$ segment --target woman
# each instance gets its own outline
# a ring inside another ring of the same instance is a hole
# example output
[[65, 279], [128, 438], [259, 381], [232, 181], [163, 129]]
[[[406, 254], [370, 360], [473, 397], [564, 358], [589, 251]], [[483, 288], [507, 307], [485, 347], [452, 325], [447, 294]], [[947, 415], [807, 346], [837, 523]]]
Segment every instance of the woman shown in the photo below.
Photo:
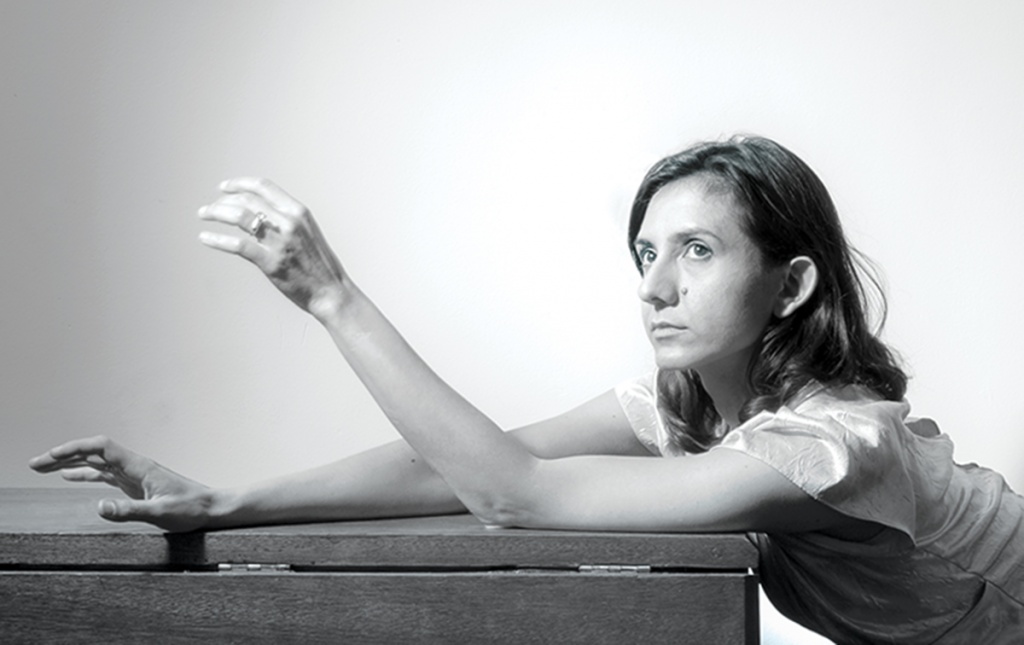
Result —
[[[61, 471], [68, 480], [105, 482], [119, 487], [134, 499], [101, 501], [100, 514], [111, 521], [140, 520], [174, 531], [269, 523], [469, 511], [488, 524], [519, 527], [653, 531], [750, 531], [761, 552], [763, 585], [772, 601], [789, 617], [839, 642], [1020, 642], [1024, 637], [1024, 502], [991, 470], [953, 465], [951, 441], [930, 422], [907, 419], [906, 376], [866, 324], [864, 294], [834, 207], [822, 183], [798, 157], [766, 138], [741, 138], [696, 146], [654, 165], [639, 188], [630, 223], [630, 247], [642, 277], [639, 294], [658, 369], [654, 375], [620, 386], [558, 417], [506, 434], [435, 375], [346, 274], [305, 207], [270, 182], [245, 178], [223, 183], [224, 196], [200, 211], [201, 218], [242, 228], [249, 235], [201, 234], [203, 244], [251, 260], [290, 299], [318, 319], [405, 440], [316, 469], [239, 490], [213, 490], [184, 478], [104, 437], [72, 441], [32, 460], [39, 472]], [[685, 458], [648, 459], [652, 454]]]

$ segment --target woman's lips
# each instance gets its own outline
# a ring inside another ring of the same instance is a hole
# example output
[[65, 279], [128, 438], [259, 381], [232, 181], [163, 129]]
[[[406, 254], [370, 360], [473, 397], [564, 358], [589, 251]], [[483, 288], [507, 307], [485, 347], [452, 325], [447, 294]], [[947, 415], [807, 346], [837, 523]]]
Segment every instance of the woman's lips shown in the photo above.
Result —
[[657, 322], [650, 325], [650, 335], [653, 337], [663, 337], [676, 335], [688, 329], [683, 325], [665, 322]]

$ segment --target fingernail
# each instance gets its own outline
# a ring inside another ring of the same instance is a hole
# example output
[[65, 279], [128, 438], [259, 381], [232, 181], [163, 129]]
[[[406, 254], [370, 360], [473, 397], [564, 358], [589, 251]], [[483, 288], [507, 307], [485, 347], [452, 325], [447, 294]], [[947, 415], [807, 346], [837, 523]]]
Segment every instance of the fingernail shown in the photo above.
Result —
[[221, 182], [220, 181], [219, 188], [221, 191], [225, 191], [228, 187], [229, 183], [228, 180], [225, 180]]
[[200, 218], [201, 217], [205, 214], [207, 210], [207, 206], [203, 206], [198, 209], [197, 214]]
[[116, 506], [113, 501], [109, 500], [102, 500], [99, 505], [99, 511], [101, 515], [106, 516], [113, 516], [116, 512]]

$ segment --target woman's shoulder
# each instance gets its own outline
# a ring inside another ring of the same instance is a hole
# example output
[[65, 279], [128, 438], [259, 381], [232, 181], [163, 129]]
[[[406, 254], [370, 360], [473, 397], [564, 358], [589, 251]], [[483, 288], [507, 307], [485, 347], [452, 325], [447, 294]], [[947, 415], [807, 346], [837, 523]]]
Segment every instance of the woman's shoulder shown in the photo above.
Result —
[[[905, 401], [889, 401], [860, 386], [828, 387], [814, 384], [776, 411], [757, 414], [725, 437], [718, 448], [742, 451], [772, 466], [814, 498], [852, 517], [881, 523], [913, 536], [915, 529], [914, 493], [919, 487], [922, 453], [917, 443], [935, 427], [933, 423], [908, 418], [909, 404]], [[933, 456], [949, 461], [951, 450], [943, 446]]]
[[920, 452], [921, 441], [944, 448], [949, 441], [932, 420], [910, 417], [910, 402], [888, 400], [867, 388], [859, 385], [826, 386], [813, 383], [776, 411], [764, 411], [749, 419], [723, 439], [722, 445], [749, 443], [771, 445], [782, 442], [785, 449], [807, 453], [823, 452], [845, 466], [843, 475], [861, 474], [873, 477], [878, 470], [911, 465], [907, 452]]
[[721, 446], [754, 445], [784, 443], [784, 448], [793, 451], [808, 451], [827, 443], [830, 454], [879, 446], [884, 435], [892, 434], [903, 422], [910, 407], [904, 402], [886, 401], [865, 388], [853, 385], [833, 387], [812, 383], [776, 410], [764, 410], [754, 415], [729, 433], [721, 442]]
[[849, 441], [863, 440], [868, 442], [863, 448], [893, 447], [890, 442], [901, 444], [913, 443], [921, 439], [937, 439], [946, 441], [933, 420], [911, 416], [911, 405], [906, 399], [888, 400], [864, 386], [855, 385], [826, 386], [815, 383], [805, 388], [777, 411], [755, 416], [750, 421], [750, 425], [759, 426], [779, 424], [808, 423], [819, 426], [822, 431], [842, 437]]
[[905, 400], [896, 401], [888, 400], [866, 387], [854, 384], [838, 385], [824, 385], [813, 381], [784, 405], [781, 409], [810, 418], [853, 419], [872, 422], [881, 426], [897, 425], [907, 418], [910, 408], [909, 403]]

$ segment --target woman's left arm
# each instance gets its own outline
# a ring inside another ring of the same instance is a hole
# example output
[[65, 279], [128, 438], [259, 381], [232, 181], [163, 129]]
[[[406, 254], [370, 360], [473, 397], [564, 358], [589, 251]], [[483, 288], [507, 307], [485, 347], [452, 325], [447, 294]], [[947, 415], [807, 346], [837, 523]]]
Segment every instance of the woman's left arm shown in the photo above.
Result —
[[223, 183], [224, 197], [200, 211], [200, 217], [249, 229], [252, 237], [202, 233], [201, 240], [211, 247], [245, 257], [259, 267], [286, 296], [321, 322], [359, 378], [406, 441], [442, 476], [468, 510], [487, 523], [504, 526], [624, 530], [767, 530], [784, 523], [786, 530], [805, 530], [835, 525], [842, 517], [815, 501], [775, 471], [749, 456], [722, 450], [680, 459], [598, 456], [581, 456], [558, 459], [539, 459], [455, 391], [421, 359], [376, 306], [354, 284], [328, 246], [307, 208], [267, 180], [241, 178]]

